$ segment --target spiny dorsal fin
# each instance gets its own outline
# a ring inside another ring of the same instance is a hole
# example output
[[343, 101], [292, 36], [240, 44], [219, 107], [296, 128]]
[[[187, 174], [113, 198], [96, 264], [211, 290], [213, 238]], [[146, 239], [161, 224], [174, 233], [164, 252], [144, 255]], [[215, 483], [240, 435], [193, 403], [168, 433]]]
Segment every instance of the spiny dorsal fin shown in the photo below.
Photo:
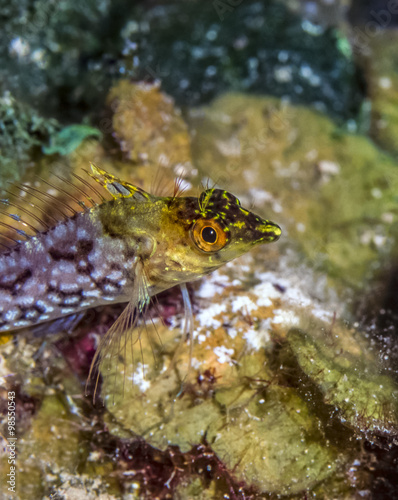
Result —
[[114, 199], [125, 198], [133, 198], [138, 201], [153, 201], [154, 197], [145, 191], [108, 173], [91, 163], [91, 171], [84, 171], [104, 189], [104, 195], [93, 186], [94, 182], [89, 182], [74, 172], [70, 174], [71, 178], [66, 178], [53, 172], [52, 175], [55, 179], [55, 183], [45, 179], [35, 176], [33, 182], [14, 184], [8, 189], [4, 189], [7, 199], [0, 199], [0, 253], [6, 252], [22, 242], [28, 240], [34, 235], [49, 229], [75, 215], [80, 212], [84, 212], [110, 199], [110, 194]]
[[132, 198], [143, 201], [152, 200], [154, 197], [142, 189], [118, 178], [101, 169], [91, 162], [90, 164], [92, 172], [87, 171], [88, 175], [91, 177], [108, 191], [115, 199], [122, 198]]
[[4, 190], [4, 199], [0, 199], [0, 253], [6, 252], [22, 242], [28, 240], [32, 237], [55, 226], [80, 212], [86, 211], [109, 199], [108, 193], [104, 192], [108, 197], [103, 196], [93, 185], [72, 171], [68, 179], [53, 172], [51, 177], [55, 178], [55, 182], [35, 176], [30, 182], [13, 184]]

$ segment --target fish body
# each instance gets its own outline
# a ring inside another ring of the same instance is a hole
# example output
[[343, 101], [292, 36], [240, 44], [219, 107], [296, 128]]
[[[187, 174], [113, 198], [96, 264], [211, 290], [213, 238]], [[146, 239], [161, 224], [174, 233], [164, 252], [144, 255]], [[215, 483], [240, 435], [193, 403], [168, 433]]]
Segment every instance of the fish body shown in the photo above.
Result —
[[[127, 308], [108, 333], [105, 343], [108, 347], [132, 325], [134, 313], [143, 311], [152, 296], [164, 290], [202, 277], [249, 250], [256, 245], [277, 240], [282, 232], [278, 225], [262, 218], [241, 207], [239, 200], [229, 192], [217, 189], [207, 189], [198, 197], [157, 197], [115, 177], [93, 165], [90, 175], [113, 197], [80, 211], [74, 210], [72, 215], [20, 242], [0, 255], [0, 333], [29, 327], [78, 313], [86, 309], [109, 303], [128, 302]], [[183, 294], [184, 300], [189, 300], [187, 293]]]
[[138, 245], [131, 239], [117, 239], [104, 235], [97, 208], [91, 211], [79, 213], [74, 217], [60, 223], [55, 227], [28, 240], [23, 242], [7, 253], [0, 255], [0, 331], [13, 330], [56, 319], [95, 306], [112, 302], [127, 302], [134, 286], [134, 265], [139, 254]]

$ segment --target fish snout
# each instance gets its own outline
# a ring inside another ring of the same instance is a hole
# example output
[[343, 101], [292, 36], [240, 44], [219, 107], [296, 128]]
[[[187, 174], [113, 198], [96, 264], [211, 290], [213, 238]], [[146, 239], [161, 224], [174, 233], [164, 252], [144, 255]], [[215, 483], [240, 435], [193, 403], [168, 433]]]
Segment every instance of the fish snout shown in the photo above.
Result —
[[267, 220], [262, 220], [260, 224], [257, 225], [256, 230], [260, 235], [260, 240], [264, 243], [277, 241], [280, 237], [282, 233], [281, 228], [275, 223], [271, 221]]

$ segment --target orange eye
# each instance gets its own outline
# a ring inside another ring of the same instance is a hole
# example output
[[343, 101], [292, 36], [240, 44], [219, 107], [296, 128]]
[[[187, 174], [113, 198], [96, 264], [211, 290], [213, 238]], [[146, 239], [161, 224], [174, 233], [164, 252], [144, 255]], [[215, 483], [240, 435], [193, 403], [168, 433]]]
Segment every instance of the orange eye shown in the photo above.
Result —
[[194, 241], [198, 248], [206, 252], [215, 252], [223, 248], [227, 242], [226, 234], [219, 223], [212, 219], [206, 220], [201, 219], [196, 222], [191, 230], [191, 234]]

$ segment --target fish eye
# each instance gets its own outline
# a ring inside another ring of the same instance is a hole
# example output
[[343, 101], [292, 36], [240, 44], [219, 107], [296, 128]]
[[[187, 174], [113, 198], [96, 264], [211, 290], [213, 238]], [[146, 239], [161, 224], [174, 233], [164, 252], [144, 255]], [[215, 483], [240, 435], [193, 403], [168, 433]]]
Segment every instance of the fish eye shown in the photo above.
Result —
[[215, 244], [217, 240], [217, 232], [210, 226], [207, 226], [203, 227], [201, 232], [201, 236], [204, 241], [209, 244]]
[[206, 220], [202, 219], [195, 223], [191, 230], [191, 236], [198, 248], [206, 252], [215, 252], [223, 248], [228, 241], [225, 232], [219, 223], [213, 219]]

